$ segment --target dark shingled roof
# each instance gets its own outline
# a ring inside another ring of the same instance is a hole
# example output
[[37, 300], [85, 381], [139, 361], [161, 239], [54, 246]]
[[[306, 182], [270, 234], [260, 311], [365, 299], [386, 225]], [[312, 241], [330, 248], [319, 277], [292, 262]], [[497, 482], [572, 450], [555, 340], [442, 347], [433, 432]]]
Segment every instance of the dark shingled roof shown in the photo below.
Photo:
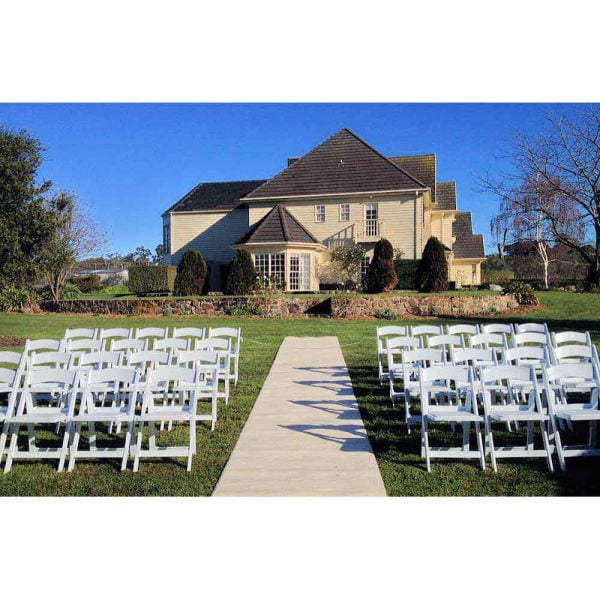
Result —
[[449, 182], [438, 182], [436, 185], [436, 204], [435, 208], [438, 210], [456, 210], [456, 182], [453, 181]]
[[258, 187], [267, 180], [250, 180], [244, 181], [201, 183], [184, 196], [170, 208], [165, 212], [187, 212], [191, 211], [235, 208], [238, 204], [239, 199]]
[[302, 225], [296, 220], [282, 204], [278, 203], [265, 216], [252, 226], [248, 232], [237, 242], [237, 244], [258, 243], [291, 243], [320, 244], [320, 242]]
[[423, 155], [414, 155], [391, 157], [388, 159], [402, 169], [409, 173], [418, 180], [431, 189], [432, 202], [436, 202], [436, 159], [435, 154], [427, 154]]
[[420, 181], [393, 163], [347, 129], [342, 129], [320, 144], [262, 185], [247, 195], [247, 200], [275, 197], [288, 197], [302, 195], [347, 193], [391, 190], [416, 189], [427, 187]]
[[472, 227], [471, 212], [458, 212], [452, 228], [452, 233], [456, 240], [453, 245], [454, 257], [458, 259], [463, 258], [485, 258], [484, 249], [483, 236], [480, 234], [472, 234]]

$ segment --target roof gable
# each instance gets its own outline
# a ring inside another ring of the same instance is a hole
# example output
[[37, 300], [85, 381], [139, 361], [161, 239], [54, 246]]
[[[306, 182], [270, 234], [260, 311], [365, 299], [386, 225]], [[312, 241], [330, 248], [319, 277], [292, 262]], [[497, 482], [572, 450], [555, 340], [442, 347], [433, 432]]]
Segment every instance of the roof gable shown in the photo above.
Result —
[[421, 182], [427, 187], [431, 189], [432, 202], [436, 202], [436, 158], [435, 154], [426, 154], [422, 155], [413, 155], [390, 157], [389, 160], [397, 166], [409, 173], [415, 178]]
[[172, 212], [186, 212], [204, 210], [227, 209], [235, 208], [238, 204], [239, 199], [253, 190], [267, 180], [246, 180], [244, 181], [216, 182], [202, 183], [198, 185], [185, 195], [165, 212], [165, 214]]
[[277, 203], [265, 216], [252, 226], [248, 232], [237, 242], [237, 244], [260, 243], [284, 243], [321, 244], [300, 222], [296, 220], [282, 204]]
[[438, 210], [456, 210], [456, 182], [453, 181], [449, 182], [438, 182], [436, 185], [436, 204], [435, 208]]
[[456, 240], [453, 245], [454, 258], [485, 258], [483, 238], [482, 234], [472, 234], [472, 221], [470, 212], [458, 212], [452, 227], [452, 233]]
[[342, 129], [336, 133], [246, 196], [247, 200], [269, 198], [379, 191], [423, 189], [427, 186], [372, 148], [348, 129]]

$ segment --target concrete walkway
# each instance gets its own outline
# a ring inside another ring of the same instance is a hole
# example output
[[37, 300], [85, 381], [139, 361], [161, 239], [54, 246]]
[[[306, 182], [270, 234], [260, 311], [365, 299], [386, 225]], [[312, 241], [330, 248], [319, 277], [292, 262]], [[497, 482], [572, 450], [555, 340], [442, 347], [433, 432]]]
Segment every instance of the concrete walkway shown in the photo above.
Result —
[[258, 398], [231, 456], [214, 491], [214, 496], [385, 496], [385, 488], [360, 415], [348, 372], [337, 337], [285, 337]]

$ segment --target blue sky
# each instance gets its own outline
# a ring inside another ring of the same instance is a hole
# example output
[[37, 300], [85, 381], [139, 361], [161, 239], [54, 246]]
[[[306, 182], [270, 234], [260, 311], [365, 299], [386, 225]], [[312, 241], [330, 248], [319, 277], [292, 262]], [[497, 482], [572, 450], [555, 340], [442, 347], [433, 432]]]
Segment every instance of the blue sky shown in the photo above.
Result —
[[509, 166], [501, 157], [515, 131], [534, 131], [541, 126], [548, 111], [573, 111], [575, 105], [523, 104], [0, 104], [0, 123], [16, 129], [24, 128], [42, 141], [48, 150], [41, 175], [52, 180], [57, 188], [73, 190], [92, 208], [96, 221], [108, 232], [111, 251], [126, 253], [141, 244], [152, 249], [162, 240], [161, 213], [199, 182], [268, 178], [284, 168], [288, 156], [301, 155], [342, 127], [346, 126], [386, 156], [436, 152], [438, 180], [457, 180], [459, 209], [472, 211], [475, 232], [483, 233], [490, 250], [489, 220], [495, 209], [495, 200], [478, 190], [477, 176], [506, 170]]

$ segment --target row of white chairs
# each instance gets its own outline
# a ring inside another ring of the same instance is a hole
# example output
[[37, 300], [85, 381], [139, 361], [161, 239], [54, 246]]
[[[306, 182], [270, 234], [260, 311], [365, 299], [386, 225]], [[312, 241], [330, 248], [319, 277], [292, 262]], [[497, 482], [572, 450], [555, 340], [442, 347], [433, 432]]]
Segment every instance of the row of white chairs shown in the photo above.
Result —
[[180, 350], [209, 350], [226, 352], [230, 358], [230, 379], [236, 386], [239, 378], [239, 360], [242, 340], [241, 329], [229, 327], [204, 328], [192, 327], [171, 328], [165, 327], [148, 327], [144, 328], [125, 328], [91, 329], [85, 328], [67, 329], [60, 340], [48, 339], [27, 340], [24, 351], [26, 355], [36, 352], [46, 351], [81, 352], [161, 350], [167, 351]]
[[[600, 384], [600, 372], [596, 362], [541, 367], [541, 383], [534, 367], [503, 365], [468, 367], [448, 365], [419, 368], [417, 377], [421, 407], [421, 448], [429, 472], [432, 458], [457, 458], [478, 460], [482, 470], [485, 469], [485, 456], [489, 454], [493, 470], [497, 471], [497, 460], [503, 458], [545, 457], [550, 472], [554, 472], [553, 453], [557, 454], [561, 469], [566, 471], [566, 458], [578, 456], [600, 456], [596, 441], [600, 409], [598, 403]], [[462, 426], [462, 445], [458, 447], [431, 447], [428, 427], [433, 423], [445, 423]], [[494, 442], [493, 424], [508, 425], [513, 422], [526, 424], [524, 445], [498, 447]], [[588, 442], [581, 444], [563, 444], [561, 422], [570, 424], [588, 422]], [[535, 424], [541, 429], [542, 448], [535, 448]], [[470, 443], [471, 426], [474, 426], [478, 450], [472, 450]], [[568, 402], [569, 394], [576, 394], [576, 401]], [[481, 424], [485, 432], [485, 449], [482, 438]], [[483, 408], [483, 415], [479, 410], [480, 404]], [[519, 391], [522, 398], [516, 398]]]
[[[58, 461], [58, 470], [62, 471], [68, 456], [68, 471], [73, 470], [77, 458], [118, 458], [121, 462], [121, 470], [125, 470], [129, 457], [133, 458], [133, 470], [137, 471], [141, 457], [187, 457], [187, 470], [191, 469], [193, 455], [196, 451], [196, 422], [206, 420], [210, 421], [213, 430], [217, 419], [217, 395], [218, 375], [216, 366], [181, 366], [167, 365], [149, 368], [143, 376], [137, 368], [120, 366], [87, 370], [83, 368], [42, 368], [25, 370], [23, 384], [17, 384], [18, 373], [10, 369], [0, 368], [0, 378], [9, 390], [7, 406], [0, 412], [3, 421], [0, 442], [0, 462], [6, 449], [5, 473], [9, 472], [15, 459], [53, 459]], [[156, 443], [156, 423], [165, 422], [186, 422], [189, 427], [189, 444], [183, 447], [173, 446], [159, 447]], [[125, 428], [126, 432], [121, 446], [114, 446], [115, 438], [110, 446], [100, 447], [96, 437], [96, 425], [106, 423], [108, 428], [117, 423]], [[35, 427], [40, 425], [54, 425], [57, 429], [64, 428], [61, 445], [40, 447], [36, 439]], [[18, 437], [21, 427], [28, 428], [28, 445], [26, 451], [18, 448]], [[81, 430], [85, 423], [89, 428], [89, 449], [80, 448]], [[210, 402], [210, 411], [202, 414], [198, 405], [202, 400]], [[148, 438], [148, 449], [143, 449], [143, 435], [146, 427]]]

